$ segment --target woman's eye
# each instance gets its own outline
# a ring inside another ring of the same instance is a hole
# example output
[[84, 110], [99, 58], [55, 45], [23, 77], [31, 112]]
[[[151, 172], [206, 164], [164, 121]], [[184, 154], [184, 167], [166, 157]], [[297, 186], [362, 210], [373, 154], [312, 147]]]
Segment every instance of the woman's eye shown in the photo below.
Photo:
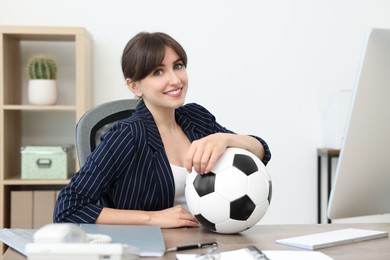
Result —
[[161, 76], [163, 74], [162, 70], [157, 70], [152, 74], [155, 76]]
[[184, 66], [184, 64], [182, 63], [177, 63], [176, 65], [175, 63], [174, 69], [179, 70], [183, 68]]

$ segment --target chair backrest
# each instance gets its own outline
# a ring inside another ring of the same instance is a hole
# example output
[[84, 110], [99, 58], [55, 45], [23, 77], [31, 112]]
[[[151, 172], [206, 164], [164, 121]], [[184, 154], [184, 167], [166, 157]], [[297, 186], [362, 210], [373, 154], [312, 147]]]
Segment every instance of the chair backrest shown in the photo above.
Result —
[[94, 107], [89, 110], [81, 117], [76, 126], [76, 147], [80, 166], [84, 165], [87, 158], [100, 142], [101, 136], [105, 133], [118, 121], [131, 116], [135, 109], [139, 101], [138, 99], [125, 99], [121, 100], [111, 101]]

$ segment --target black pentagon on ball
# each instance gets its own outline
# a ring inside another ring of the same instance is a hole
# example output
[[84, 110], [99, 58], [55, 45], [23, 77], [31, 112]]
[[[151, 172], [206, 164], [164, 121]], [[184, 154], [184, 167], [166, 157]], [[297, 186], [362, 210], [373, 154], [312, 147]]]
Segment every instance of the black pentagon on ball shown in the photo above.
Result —
[[194, 215], [197, 220], [206, 228], [213, 231], [217, 231], [216, 230], [215, 224], [211, 222], [204, 217], [200, 214], [196, 214], [198, 215]]
[[269, 189], [268, 198], [267, 199], [269, 204], [270, 204], [272, 196], [272, 183], [270, 179], [269, 184]]
[[194, 180], [193, 183], [193, 185], [196, 191], [200, 197], [204, 196], [213, 192], [214, 192], [215, 182], [215, 177], [216, 177], [215, 173], [209, 172], [211, 173], [203, 174], [198, 174]]
[[249, 156], [244, 154], [235, 154], [234, 157], [233, 162], [233, 166], [235, 167], [244, 173], [248, 176], [257, 171], [258, 171], [258, 168], [255, 162], [252, 157]]
[[243, 196], [231, 202], [230, 203], [230, 218], [232, 219], [245, 221], [246, 220], [250, 217], [256, 206], [252, 200], [246, 195]]

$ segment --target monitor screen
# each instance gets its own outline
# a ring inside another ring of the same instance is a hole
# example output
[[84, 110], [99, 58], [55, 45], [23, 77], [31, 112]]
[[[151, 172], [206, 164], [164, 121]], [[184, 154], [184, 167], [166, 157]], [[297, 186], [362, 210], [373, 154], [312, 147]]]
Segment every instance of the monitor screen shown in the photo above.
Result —
[[363, 52], [355, 86], [353, 92], [351, 105], [343, 139], [340, 150], [340, 154], [332, 187], [328, 209], [328, 218], [334, 219], [390, 213], [390, 30], [380, 29], [373, 29], [368, 33]]

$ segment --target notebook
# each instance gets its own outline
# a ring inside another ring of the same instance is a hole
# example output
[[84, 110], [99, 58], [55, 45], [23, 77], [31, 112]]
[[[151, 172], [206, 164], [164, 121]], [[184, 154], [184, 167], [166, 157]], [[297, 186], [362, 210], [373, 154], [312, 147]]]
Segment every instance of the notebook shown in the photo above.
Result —
[[[86, 233], [95, 234], [105, 234], [111, 236], [113, 243], [122, 243], [131, 245], [139, 249], [141, 257], [155, 257], [162, 256], [165, 251], [165, 244], [160, 227], [156, 226], [140, 226], [118, 225], [81, 224], [79, 225]], [[33, 243], [33, 235], [37, 229], [23, 229], [5, 228], [0, 230], [0, 240], [7, 245], [26, 256], [25, 247], [27, 243]]]
[[363, 241], [379, 238], [388, 237], [388, 231], [381, 231], [360, 229], [348, 228], [349, 229], [344, 229], [301, 236], [282, 239], [276, 240], [276, 243], [282, 244], [295, 247], [312, 250], [333, 246], [346, 244]]

